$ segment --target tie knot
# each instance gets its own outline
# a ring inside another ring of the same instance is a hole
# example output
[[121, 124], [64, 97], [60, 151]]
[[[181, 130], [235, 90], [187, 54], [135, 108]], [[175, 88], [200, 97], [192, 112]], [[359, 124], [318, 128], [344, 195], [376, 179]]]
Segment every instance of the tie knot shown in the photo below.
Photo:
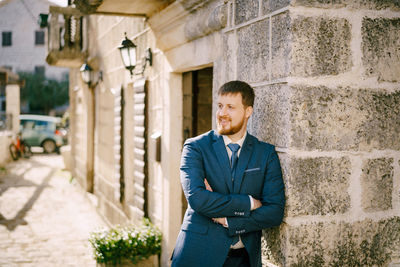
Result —
[[233, 153], [237, 152], [240, 148], [240, 145], [233, 143], [231, 143], [227, 145], [229, 148]]

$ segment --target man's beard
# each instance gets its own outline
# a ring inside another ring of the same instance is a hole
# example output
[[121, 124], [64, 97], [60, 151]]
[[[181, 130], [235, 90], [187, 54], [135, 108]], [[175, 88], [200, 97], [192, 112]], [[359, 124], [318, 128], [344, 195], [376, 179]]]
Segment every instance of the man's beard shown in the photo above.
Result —
[[[243, 117], [241, 121], [236, 125], [232, 125], [232, 120], [228, 117], [217, 117], [217, 130], [220, 135], [231, 135], [235, 134], [241, 130], [245, 122], [245, 117]], [[230, 126], [229, 128], [222, 128], [224, 127], [220, 126], [219, 121], [221, 119], [225, 119], [229, 121], [231, 125]]]

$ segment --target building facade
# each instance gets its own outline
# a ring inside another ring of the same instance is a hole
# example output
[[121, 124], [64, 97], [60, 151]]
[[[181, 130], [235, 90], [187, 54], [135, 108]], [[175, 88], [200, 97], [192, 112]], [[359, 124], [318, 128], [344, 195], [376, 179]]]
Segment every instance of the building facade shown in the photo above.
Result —
[[9, 147], [15, 134], [19, 133], [19, 125], [20, 103], [20, 84], [21, 82], [18, 75], [14, 73], [7, 69], [0, 67], [0, 167], [4, 167], [7, 162], [11, 160], [11, 156], [9, 151]]
[[48, 13], [50, 2], [43, 0], [4, 0], [0, 2], [0, 30], [1, 34], [0, 55], [0, 65], [16, 73], [21, 72], [34, 72], [52, 78], [59, 80], [65, 78], [68, 73], [68, 69], [51, 66], [45, 62], [47, 52], [46, 47], [48, 36], [47, 28], [39, 28], [39, 14], [44, 14]]
[[[246, 1], [224, 0], [140, 1], [105, 0], [101, 1], [76, 1], [65, 13], [81, 16], [83, 45], [78, 51], [102, 78], [90, 86], [82, 81], [79, 66], [85, 61], [67, 53], [52, 59], [70, 66], [71, 171], [82, 186], [96, 198], [99, 211], [113, 224], [136, 222], [144, 216], [149, 217], [163, 232], [162, 266], [168, 266], [186, 205], [179, 180], [179, 165], [182, 145], [185, 139], [213, 128], [216, 92], [222, 83], [237, 79], [250, 83], [255, 88], [256, 98], [253, 117], [249, 123], [249, 131], [260, 139], [275, 145], [281, 161], [286, 189], [287, 204], [284, 222], [279, 228], [265, 230], [263, 236], [263, 264], [274, 266], [398, 266], [400, 262], [400, 59], [399, 41], [400, 25], [400, 5], [395, 1], [378, 1], [250, 0]], [[137, 45], [137, 65], [132, 76], [123, 66], [118, 48], [125, 34]], [[144, 57], [148, 48], [152, 51], [152, 65], [147, 63], [143, 73]]]

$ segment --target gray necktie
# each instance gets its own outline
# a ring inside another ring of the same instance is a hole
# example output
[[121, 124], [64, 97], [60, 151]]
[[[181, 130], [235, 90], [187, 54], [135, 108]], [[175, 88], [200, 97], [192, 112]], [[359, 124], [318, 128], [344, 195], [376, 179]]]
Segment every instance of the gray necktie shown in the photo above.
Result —
[[233, 180], [235, 175], [237, 163], [238, 162], [238, 158], [237, 153], [240, 148], [240, 145], [233, 143], [231, 143], [227, 145], [232, 152], [231, 161], [231, 178], [233, 182]]

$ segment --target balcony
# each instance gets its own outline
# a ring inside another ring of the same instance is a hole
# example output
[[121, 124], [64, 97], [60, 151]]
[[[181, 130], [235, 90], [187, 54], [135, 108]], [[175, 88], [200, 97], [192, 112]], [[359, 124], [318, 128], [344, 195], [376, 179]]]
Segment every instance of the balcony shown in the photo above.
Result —
[[142, 16], [151, 17], [155, 13], [163, 9], [176, 0], [75, 0], [74, 3], [77, 9], [79, 9], [82, 13], [87, 14], [106, 14], [110, 15], [131, 16]]
[[86, 26], [84, 14], [83, 14], [78, 10], [72, 7], [62, 7], [50, 6], [50, 16], [48, 46], [48, 51], [46, 60], [49, 65], [74, 68], [78, 68], [83, 64], [87, 54], [87, 43], [86, 32]]

